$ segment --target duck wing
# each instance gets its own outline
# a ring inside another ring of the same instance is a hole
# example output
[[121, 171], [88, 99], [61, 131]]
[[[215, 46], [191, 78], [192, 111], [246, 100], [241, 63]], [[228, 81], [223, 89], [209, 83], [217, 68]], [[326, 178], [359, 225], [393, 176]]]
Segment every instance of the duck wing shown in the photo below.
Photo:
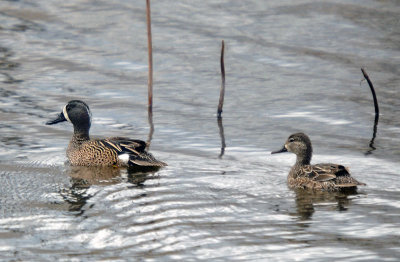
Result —
[[315, 181], [321, 182], [330, 181], [335, 182], [335, 187], [342, 188], [355, 187], [358, 185], [366, 185], [359, 182], [351, 176], [349, 171], [347, 167], [340, 165], [328, 163], [320, 164], [313, 165], [308, 166], [309, 170], [308, 176]]
[[165, 166], [167, 164], [154, 158], [154, 156], [145, 150], [147, 143], [141, 140], [131, 139], [123, 137], [111, 137], [113, 138], [108, 138], [103, 141], [106, 146], [116, 151], [120, 157], [126, 153], [127, 157], [128, 164], [132, 166]]
[[303, 167], [303, 171], [306, 176], [310, 179], [314, 181], [322, 182], [331, 180], [336, 179], [336, 169], [333, 165], [327, 164], [318, 164], [316, 165], [308, 165]]
[[141, 140], [131, 139], [123, 137], [112, 137], [110, 138], [104, 139], [103, 142], [109, 147], [115, 150], [120, 154], [132, 152], [133, 153], [137, 153], [144, 152], [147, 144], [143, 141]]

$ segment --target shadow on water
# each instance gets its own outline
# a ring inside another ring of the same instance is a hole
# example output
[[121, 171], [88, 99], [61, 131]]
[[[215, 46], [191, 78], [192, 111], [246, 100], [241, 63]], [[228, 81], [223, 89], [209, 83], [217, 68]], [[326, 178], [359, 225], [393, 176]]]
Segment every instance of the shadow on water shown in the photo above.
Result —
[[337, 211], [347, 211], [351, 200], [347, 197], [353, 195], [357, 195], [357, 192], [354, 190], [346, 192], [330, 192], [312, 191], [299, 189], [295, 191], [296, 196], [295, 199], [297, 211], [295, 215], [302, 221], [311, 220], [312, 217], [315, 211], [315, 206], [321, 204], [325, 204], [332, 203], [332, 207]]
[[67, 202], [69, 206], [68, 211], [76, 213], [77, 217], [84, 214], [83, 207], [86, 205], [87, 201], [95, 195], [88, 193], [88, 189], [93, 185], [106, 186], [117, 184], [125, 181], [133, 185], [127, 188], [144, 187], [144, 182], [148, 179], [150, 175], [154, 175], [159, 169], [159, 167], [129, 168], [126, 169], [127, 173], [127, 178], [123, 179], [120, 174], [125, 171], [119, 168], [111, 167], [92, 167], [72, 166], [68, 172], [70, 177], [71, 185], [69, 188], [64, 188], [59, 192], [65, 202]]

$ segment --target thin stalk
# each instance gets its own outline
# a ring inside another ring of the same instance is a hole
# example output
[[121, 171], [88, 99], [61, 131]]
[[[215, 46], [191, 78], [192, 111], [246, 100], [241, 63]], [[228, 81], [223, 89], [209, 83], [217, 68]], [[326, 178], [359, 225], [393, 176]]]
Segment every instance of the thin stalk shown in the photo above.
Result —
[[220, 59], [221, 73], [221, 80], [222, 78], [221, 85], [220, 94], [218, 108], [217, 112], [218, 118], [220, 118], [223, 110], [222, 111], [224, 101], [225, 87], [225, 75], [224, 56], [224, 40], [222, 40], [221, 55]]
[[147, 25], [148, 45], [148, 64], [149, 68], [148, 75], [148, 107], [150, 111], [152, 111], [152, 107], [153, 103], [152, 104], [153, 96], [153, 69], [152, 48], [152, 43], [151, 22], [151, 15], [150, 4], [150, 0], [146, 0], [146, 17]]

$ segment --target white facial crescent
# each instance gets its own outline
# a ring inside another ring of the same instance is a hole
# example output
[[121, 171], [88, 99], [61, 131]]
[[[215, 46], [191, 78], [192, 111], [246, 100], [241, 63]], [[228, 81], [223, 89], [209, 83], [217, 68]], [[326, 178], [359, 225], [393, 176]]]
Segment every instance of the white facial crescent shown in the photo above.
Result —
[[67, 121], [71, 122], [68, 115], [66, 108], [67, 105], [65, 105], [63, 109], [63, 114]]

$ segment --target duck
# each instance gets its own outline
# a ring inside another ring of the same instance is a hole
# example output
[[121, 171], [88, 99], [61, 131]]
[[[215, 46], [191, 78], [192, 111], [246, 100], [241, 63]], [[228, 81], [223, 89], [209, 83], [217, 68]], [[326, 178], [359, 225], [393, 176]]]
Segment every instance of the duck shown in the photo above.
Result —
[[358, 181], [354, 178], [351, 175], [348, 168], [342, 165], [329, 163], [324, 163], [311, 165], [312, 152], [313, 152], [310, 138], [305, 133], [296, 133], [290, 135], [281, 149], [270, 153], [272, 154], [290, 152], [296, 154], [296, 162], [288, 174], [287, 181], [289, 188], [294, 189], [305, 189], [327, 191], [353, 191], [357, 189], [357, 186], [365, 186], [366, 184]]
[[61, 113], [54, 119], [46, 122], [46, 125], [52, 125], [66, 121], [70, 122], [73, 126], [74, 132], [66, 151], [67, 158], [72, 166], [99, 166], [130, 167], [163, 167], [168, 165], [156, 159], [153, 155], [146, 151], [146, 142], [140, 140], [123, 137], [113, 137], [102, 139], [90, 139], [89, 132], [91, 126], [92, 114], [87, 104], [80, 100], [70, 100], [63, 108]]

